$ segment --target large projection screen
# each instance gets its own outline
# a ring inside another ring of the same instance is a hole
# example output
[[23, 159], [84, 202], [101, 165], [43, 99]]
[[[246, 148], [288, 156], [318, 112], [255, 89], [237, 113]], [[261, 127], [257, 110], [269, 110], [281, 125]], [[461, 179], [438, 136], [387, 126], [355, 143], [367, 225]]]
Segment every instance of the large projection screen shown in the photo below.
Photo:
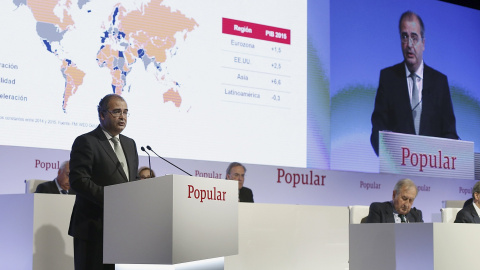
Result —
[[[27, 1], [9, 0], [0, 2], [0, 28], [5, 38], [0, 51], [0, 105], [0, 145], [69, 150], [75, 137], [98, 126], [96, 107], [100, 98], [109, 93], [121, 94], [128, 103], [130, 115], [124, 134], [135, 139], [138, 146], [150, 145], [164, 156], [174, 158], [214, 161], [240, 161], [256, 164], [327, 168], [329, 139], [328, 94], [319, 98], [328, 105], [323, 107], [321, 117], [310, 116], [311, 123], [320, 133], [307, 134], [307, 49], [307, 1], [275, 1], [271, 0], [251, 1], [214, 0], [210, 1], [170, 1], [166, 0], [134, 1], [77, 0], [69, 1]], [[325, 73], [328, 68], [328, 56], [328, 33], [329, 1], [319, 1], [313, 15], [323, 17], [323, 37], [317, 37], [315, 69]], [[328, 93], [328, 77], [310, 85], [318, 92]], [[310, 150], [308, 144], [319, 145]]]

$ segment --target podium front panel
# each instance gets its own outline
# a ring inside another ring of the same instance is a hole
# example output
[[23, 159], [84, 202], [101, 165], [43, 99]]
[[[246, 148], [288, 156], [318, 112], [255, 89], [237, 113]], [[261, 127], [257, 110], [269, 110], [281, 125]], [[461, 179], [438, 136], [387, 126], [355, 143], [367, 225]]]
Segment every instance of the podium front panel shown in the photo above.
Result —
[[118, 185], [105, 187], [104, 226], [104, 262], [119, 264], [174, 264], [238, 254], [238, 183], [233, 181], [173, 175], [161, 177], [135, 181]]
[[381, 173], [391, 173], [422, 176], [463, 179], [474, 179], [475, 168], [474, 165], [474, 143], [469, 141], [465, 141], [425, 136], [379, 131], [379, 153], [380, 167], [379, 169]]
[[174, 200], [173, 219], [174, 223], [173, 230], [173, 237], [174, 263], [178, 263], [217, 257], [233, 255], [238, 254], [238, 182], [229, 180], [192, 177], [174, 178]]

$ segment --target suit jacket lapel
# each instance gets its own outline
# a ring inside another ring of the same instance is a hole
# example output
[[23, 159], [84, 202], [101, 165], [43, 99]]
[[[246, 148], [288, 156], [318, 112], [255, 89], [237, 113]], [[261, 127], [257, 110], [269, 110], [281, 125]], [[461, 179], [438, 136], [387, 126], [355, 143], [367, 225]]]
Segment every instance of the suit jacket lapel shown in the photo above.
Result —
[[476, 223], [480, 223], [480, 218], [477, 213], [474, 206], [473, 205], [473, 201], [472, 204], [469, 205], [469, 212], [472, 216], [473, 222]]
[[424, 127], [428, 125], [423, 121], [427, 121], [427, 118], [423, 116], [425, 112], [431, 111], [430, 109], [433, 99], [428, 97], [433, 94], [434, 89], [432, 87], [433, 80], [431, 77], [432, 73], [431, 72], [431, 68], [424, 64], [424, 69], [422, 82], [423, 86], [422, 93], [422, 112], [420, 122], [420, 134], [422, 134], [422, 127]]
[[416, 218], [415, 217], [412, 213], [412, 208], [409, 213], [406, 215], [406, 220], [407, 218], [408, 222], [416, 222]]
[[385, 222], [388, 223], [395, 223], [395, 221], [393, 211], [393, 204], [392, 206], [391, 202], [387, 202], [387, 207], [385, 209], [385, 220], [386, 218]]
[[407, 80], [405, 66], [404, 61], [398, 65], [398, 69], [395, 73], [398, 75], [397, 80], [398, 89], [399, 95], [398, 106], [401, 106], [399, 114], [404, 115], [408, 118], [408, 126], [409, 134], [415, 134], [414, 122], [413, 117], [410, 98], [409, 93]]
[[[407, 81], [405, 67], [403, 62], [402, 64], [400, 64], [396, 74], [398, 75], [397, 80], [399, 81], [395, 84], [398, 85], [399, 99], [399, 104], [404, 104], [405, 107], [401, 109], [404, 110], [411, 111], [410, 98], [409, 94]], [[412, 120], [413, 122], [413, 118], [412, 116]]]
[[[96, 131], [97, 135], [99, 142], [99, 143], [107, 154], [111, 159], [113, 163], [117, 168], [119, 172], [125, 180], [126, 181], [128, 181], [126, 176], [123, 170], [119, 164], [119, 161], [109, 141], [105, 135], [101, 127], [99, 125]], [[127, 159], [127, 163], [129, 163], [127, 155], [126, 154]], [[122, 144], [122, 149], [123, 147], [123, 142]]]
[[[132, 168], [134, 163], [132, 159], [133, 155], [130, 152], [129, 144], [123, 135], [120, 135], [120, 140], [125, 157], [127, 162], [129, 174], [129, 177], [130, 181], [133, 181], [133, 178], [134, 180], [136, 176], [136, 172], [137, 168], [133, 168]], [[134, 169], [134, 172], [132, 176], [132, 170]]]

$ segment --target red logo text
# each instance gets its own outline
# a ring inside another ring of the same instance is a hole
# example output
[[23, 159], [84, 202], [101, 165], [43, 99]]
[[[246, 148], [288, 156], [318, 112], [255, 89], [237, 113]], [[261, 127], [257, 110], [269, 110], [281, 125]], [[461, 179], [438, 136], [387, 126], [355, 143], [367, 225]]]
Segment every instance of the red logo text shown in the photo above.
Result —
[[225, 201], [226, 191], [217, 191], [216, 187], [212, 187], [214, 188], [210, 190], [200, 189], [198, 189], [191, 185], [188, 185], [188, 198], [192, 198], [192, 196], [196, 199], [200, 199], [200, 202], [204, 203], [202, 202], [205, 200], [214, 200]]
[[310, 170], [310, 172], [306, 174], [292, 173], [285, 173], [285, 170], [278, 168], [277, 171], [278, 172], [277, 177], [277, 183], [282, 183], [282, 181], [288, 184], [292, 184], [293, 189], [294, 187], [295, 189], [297, 185], [306, 185], [323, 186], [325, 185], [324, 180], [325, 182], [326, 175], [321, 175], [313, 174], [313, 170]]
[[402, 147], [402, 161], [401, 166], [407, 166], [407, 165], [415, 167], [419, 166], [419, 171], [423, 173], [423, 169], [427, 167], [434, 168], [444, 169], [455, 170], [455, 161], [458, 157], [444, 155], [440, 149], [437, 154], [419, 153], [412, 153], [408, 147]]

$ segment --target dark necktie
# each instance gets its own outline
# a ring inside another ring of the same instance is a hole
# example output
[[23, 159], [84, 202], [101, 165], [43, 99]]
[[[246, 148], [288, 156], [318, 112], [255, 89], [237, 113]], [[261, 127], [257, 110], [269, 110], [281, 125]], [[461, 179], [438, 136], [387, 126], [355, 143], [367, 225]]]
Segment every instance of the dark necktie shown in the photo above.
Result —
[[68, 191], [62, 189], [61, 192], [63, 194], [68, 194]]
[[406, 223], [405, 215], [401, 214], [399, 216], [401, 220], [401, 223]]

